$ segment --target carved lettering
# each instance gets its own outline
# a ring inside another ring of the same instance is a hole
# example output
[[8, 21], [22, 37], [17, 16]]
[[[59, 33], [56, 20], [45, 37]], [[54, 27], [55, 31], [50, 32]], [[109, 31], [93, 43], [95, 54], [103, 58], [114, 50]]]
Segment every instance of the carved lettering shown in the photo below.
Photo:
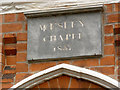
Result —
[[72, 39], [75, 39], [75, 34], [72, 34]]
[[70, 35], [66, 34], [66, 40], [68, 40], [68, 36]]
[[50, 41], [56, 41], [56, 36], [50, 36]]
[[64, 29], [66, 29], [67, 28], [66, 23], [65, 21], [64, 23]]
[[40, 25], [41, 32], [42, 31], [46, 31], [46, 25], [42, 25], [44, 26]]
[[[82, 27], [84, 26], [83, 22], [79, 20], [77, 21], [72, 21], [69, 23], [65, 21], [66, 22], [60, 23], [49, 23], [49, 25], [40, 25], [40, 30], [42, 31], [46, 31], [47, 29], [52, 31], [52, 29], [53, 31], [55, 27], [59, 27], [64, 30], [65, 29], [67, 29], [67, 25], [69, 26], [70, 25], [70, 28], [74, 29], [72, 28], [74, 28], [76, 24], [74, 23], [80, 23]], [[49, 26], [49, 29], [46, 27]], [[69, 25], [68, 25], [68, 24], [69, 24]]]
[[46, 36], [48, 37], [43, 37], [43, 41], [46, 42], [47, 41], [51, 41], [49, 42], [60, 40], [60, 41], [64, 41], [67, 40], [65, 41], [70, 40], [81, 39], [81, 33], [76, 34], [72, 33], [73, 34], [60, 35], [55, 36], [57, 35]]
[[46, 40], [45, 36], [43, 39], [44, 43]]
[[82, 26], [83, 28], [84, 25], [82, 21], [79, 21], [79, 22]]
[[79, 33], [79, 39], [81, 39], [81, 33]]
[[62, 46], [58, 46], [54, 48], [53, 49], [54, 53], [56, 51], [71, 51], [72, 50], [70, 46], [68, 45], [64, 45]]
[[[50, 42], [61, 41], [65, 41], [72, 40], [81, 39], [81, 33], [75, 33], [77, 34], [73, 33], [68, 33], [64, 35], [59, 34], [61, 35], [54, 35], [43, 37], [43, 42]], [[82, 21], [71, 21], [70, 23], [64, 22], [60, 24], [58, 23], [49, 23], [49, 29], [47, 27], [47, 25], [40, 25], [40, 30], [45, 32], [46, 30], [47, 32], [47, 29], [52, 31], [54, 30], [54, 28], [58, 26], [59, 27], [63, 29], [63, 30], [67, 29], [67, 24], [71, 25], [70, 26], [69, 29], [72, 28], [74, 28], [76, 24], [74, 23], [80, 23], [82, 26], [83, 28], [84, 25]], [[70, 51], [73, 49], [68, 45], [59, 45], [61, 46], [57, 46], [53, 48], [54, 53], [55, 52], [58, 51]]]
[[71, 22], [71, 27], [74, 28], [74, 22]]
[[59, 27], [64, 28], [64, 26], [60, 24], [57, 24]]
[[50, 30], [53, 30], [53, 25], [54, 24], [50, 23]]
[[63, 38], [60, 34], [59, 38], [60, 36], [61, 41], [63, 41]]

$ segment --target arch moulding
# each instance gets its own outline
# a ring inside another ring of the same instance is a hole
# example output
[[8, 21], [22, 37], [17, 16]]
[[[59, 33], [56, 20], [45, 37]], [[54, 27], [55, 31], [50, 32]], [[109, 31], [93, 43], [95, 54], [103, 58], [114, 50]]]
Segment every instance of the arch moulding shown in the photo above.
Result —
[[76, 66], [71, 65], [67, 64], [60, 64], [55, 66], [54, 66], [47, 69], [39, 72], [30, 76], [19, 82], [13, 86], [12, 85], [11, 89], [16, 88], [30, 88], [34, 87], [34, 86], [42, 83], [46, 81], [47, 80], [49, 80], [59, 76], [64, 75], [62, 74], [77, 78], [80, 78], [93, 82], [106, 88], [119, 88], [119, 82], [107, 76], [97, 72], [87, 69]]

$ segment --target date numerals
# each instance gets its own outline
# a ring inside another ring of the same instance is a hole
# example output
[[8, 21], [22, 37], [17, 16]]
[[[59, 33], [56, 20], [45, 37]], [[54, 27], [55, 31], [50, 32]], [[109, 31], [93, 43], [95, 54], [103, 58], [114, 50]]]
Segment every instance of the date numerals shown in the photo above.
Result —
[[70, 46], [69, 45], [65, 45], [63, 46], [58, 46], [53, 49], [54, 52], [59, 51], [71, 51], [72, 50]]

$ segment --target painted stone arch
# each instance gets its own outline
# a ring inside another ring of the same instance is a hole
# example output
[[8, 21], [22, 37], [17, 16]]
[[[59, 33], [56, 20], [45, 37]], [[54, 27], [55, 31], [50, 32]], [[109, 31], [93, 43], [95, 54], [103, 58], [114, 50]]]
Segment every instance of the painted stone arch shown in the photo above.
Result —
[[93, 85], [98, 85], [105, 88], [118, 88], [119, 86], [119, 82], [107, 76], [97, 72], [83, 68], [80, 67], [67, 64], [60, 64], [58, 65], [57, 65], [53, 67], [47, 69], [39, 72], [30, 76], [19, 82], [15, 85], [11, 87], [12, 89], [15, 88], [32, 88], [42, 84], [43, 82], [45, 85], [45, 82], [49, 81], [56, 78], [56, 77], [60, 78], [64, 77], [68, 78], [67, 77], [73, 78], [73, 80], [75, 79], [80, 80], [78, 81], [84, 80], [84, 82], [91, 82], [89, 83], [93, 82], [95, 84]]

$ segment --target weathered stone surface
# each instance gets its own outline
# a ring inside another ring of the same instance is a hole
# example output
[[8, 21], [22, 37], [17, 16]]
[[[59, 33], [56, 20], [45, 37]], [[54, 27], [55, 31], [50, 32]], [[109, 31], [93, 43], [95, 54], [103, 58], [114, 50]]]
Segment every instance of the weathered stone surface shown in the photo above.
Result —
[[102, 23], [101, 12], [99, 11], [95, 11], [97, 12], [88, 12], [72, 14], [58, 15], [50, 16], [46, 16], [34, 18], [28, 18], [28, 36], [27, 59], [30, 60], [45, 59], [64, 58], [69, 57], [88, 56], [101, 55], [102, 53]]
[[75, 7], [83, 9], [84, 8], [98, 7], [105, 4], [116, 3], [120, 2], [118, 1], [120, 0], [1, 0], [0, 5], [0, 14], [15, 13], [21, 12], [28, 13], [28, 11], [32, 12], [30, 11], [34, 12], [38, 11], [38, 10], [43, 12], [44, 11], [49, 11], [55, 9], [53, 10], [58, 9], [56, 10], [61, 9], [66, 9], [75, 8]]

